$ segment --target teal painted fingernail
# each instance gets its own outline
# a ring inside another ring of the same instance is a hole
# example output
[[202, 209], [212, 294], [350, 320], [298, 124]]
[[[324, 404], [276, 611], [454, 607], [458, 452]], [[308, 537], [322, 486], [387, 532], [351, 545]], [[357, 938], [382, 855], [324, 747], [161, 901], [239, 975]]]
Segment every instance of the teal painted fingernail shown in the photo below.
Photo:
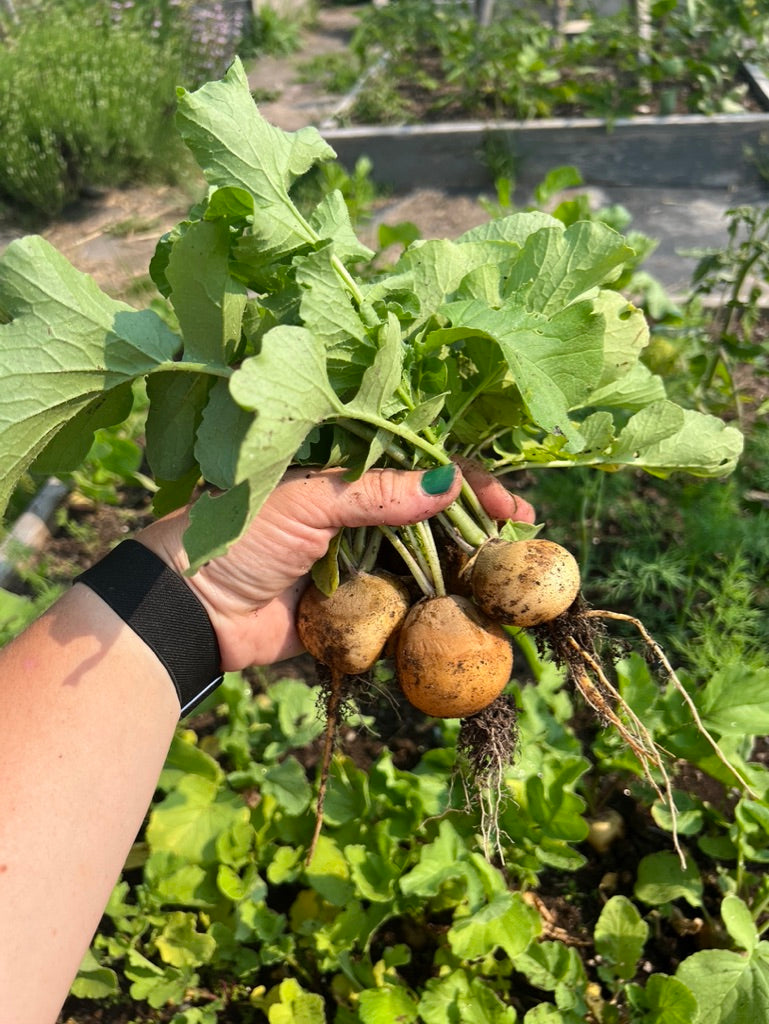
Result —
[[426, 494], [433, 495], [438, 495], [446, 493], [451, 487], [455, 479], [456, 467], [452, 464], [447, 464], [432, 469], [424, 473], [421, 480], [421, 485], [422, 489]]

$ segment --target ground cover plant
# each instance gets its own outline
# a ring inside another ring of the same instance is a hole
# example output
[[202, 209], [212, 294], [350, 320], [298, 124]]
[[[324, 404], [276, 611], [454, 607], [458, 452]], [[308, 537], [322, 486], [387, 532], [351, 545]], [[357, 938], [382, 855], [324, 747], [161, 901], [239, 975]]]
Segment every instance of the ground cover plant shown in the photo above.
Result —
[[[496, 2], [490, 22], [479, 21], [477, 5], [463, 2], [435, 5], [427, 0], [407, 0], [401, 3], [367, 9], [349, 47], [357, 62], [361, 86], [344, 116], [358, 123], [374, 123], [448, 119], [461, 117], [532, 119], [563, 116], [628, 117], [636, 114], [721, 113], [752, 109], [752, 99], [740, 67], [745, 60], [764, 62], [767, 48], [767, 9], [764, 2], [723, 4], [710, 0], [680, 4], [672, 0], [660, 0], [649, 5], [648, 33], [640, 33], [637, 15], [630, 3], [609, 15], [597, 14], [589, 4], [571, 6], [574, 17], [587, 13], [587, 27], [577, 35], [565, 36], [546, 17], [541, 4]], [[347, 81], [339, 76], [339, 58], [332, 57], [327, 66], [328, 86]], [[313, 68], [317, 73], [323, 60], [314, 59]]]
[[[765, 670], [736, 681], [734, 669], [703, 681], [655, 677], [654, 666], [626, 648], [601, 696], [614, 728], [603, 730], [587, 709], [595, 682], [576, 693], [527, 627], [507, 626], [518, 664], [502, 705], [508, 733], [517, 717], [518, 757], [499, 772], [497, 799], [467, 803], [461, 771], [479, 750], [457, 717], [419, 717], [392, 686], [387, 663], [376, 665], [353, 722], [382, 731], [357, 758], [326, 759], [322, 829], [317, 829], [311, 771], [324, 756], [317, 700], [330, 701], [327, 683], [273, 678], [255, 698], [242, 676], [230, 676], [191, 729], [179, 730], [159, 786], [159, 795], [74, 989], [75, 997], [104, 999], [114, 1015], [185, 1023], [223, 1020], [408, 1021], [735, 1021], [761, 1019], [767, 952], [759, 937], [764, 921], [767, 781], [763, 762], [752, 758], [754, 736], [766, 731]], [[20, 388], [0, 397], [0, 462], [3, 505], [21, 474], [77, 467], [96, 428], [127, 416], [137, 380], [148, 382], [147, 452], [159, 511], [186, 501], [202, 478], [223, 493], [199, 497], [186, 543], [195, 563], [235, 540], [289, 464], [338, 463], [355, 472], [374, 464], [441, 466], [456, 455], [476, 457], [498, 471], [557, 476], [689, 473], [706, 481], [733, 471], [742, 447], [741, 433], [710, 413], [678, 405], [641, 358], [649, 336], [646, 319], [615, 287], [634, 254], [621, 236], [599, 220], [564, 222], [536, 211], [499, 218], [453, 241], [444, 239], [411, 244], [391, 272], [371, 276], [358, 271], [371, 256], [354, 236], [342, 197], [330, 192], [305, 216], [292, 201], [291, 185], [331, 152], [314, 129], [284, 134], [259, 118], [238, 63], [222, 81], [180, 95], [179, 125], [211, 185], [207, 199], [159, 243], [151, 273], [168, 302], [163, 316], [109, 299], [39, 237], [12, 243], [0, 264], [0, 357]], [[334, 591], [348, 570], [391, 546], [427, 600], [448, 582], [439, 544], [492, 550], [523, 531], [509, 524], [501, 541], [468, 492], [444, 522], [382, 537], [345, 536], [315, 575], [321, 592]], [[627, 735], [663, 748], [671, 761], [640, 762]], [[401, 722], [412, 722], [420, 743], [398, 748]], [[580, 632], [582, 669], [601, 663]], [[715, 797], [687, 782], [686, 770], [712, 785]], [[586, 844], [603, 853], [589, 864]]]

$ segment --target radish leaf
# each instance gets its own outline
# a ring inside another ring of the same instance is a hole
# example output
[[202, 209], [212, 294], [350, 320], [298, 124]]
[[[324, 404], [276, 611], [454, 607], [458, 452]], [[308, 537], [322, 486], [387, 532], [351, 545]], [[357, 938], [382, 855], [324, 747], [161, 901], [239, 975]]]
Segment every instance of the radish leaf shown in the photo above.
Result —
[[170, 295], [184, 338], [184, 356], [189, 360], [225, 365], [237, 349], [240, 339], [242, 318], [246, 300], [246, 289], [230, 275], [229, 266], [230, 228], [224, 220], [200, 221], [190, 226], [171, 251], [165, 275], [171, 288]]
[[287, 133], [263, 120], [252, 100], [245, 72], [240, 61], [236, 59], [223, 80], [206, 84], [193, 94], [180, 88], [177, 121], [182, 136], [198, 162], [209, 183], [214, 186], [236, 186], [251, 194], [255, 200], [253, 229], [264, 248], [274, 254], [282, 254], [317, 241], [319, 237], [302, 216], [289, 197], [290, 186], [317, 162], [332, 158], [335, 154], [314, 128], [309, 127], [293, 133]]
[[[10, 243], [0, 263], [0, 308], [7, 323], [0, 323], [0, 375], [4, 383], [0, 393], [0, 510], [4, 509], [21, 474], [60, 429], [107, 392], [142, 376], [173, 357], [181, 341], [152, 311], [137, 311], [101, 292], [93, 279], [74, 269], [60, 253], [41, 237], [32, 236]], [[89, 439], [92, 433], [91, 424], [82, 423]]]
[[214, 499], [205, 494], [196, 504], [186, 538], [193, 571], [214, 552], [221, 552], [241, 534], [278, 482], [311, 429], [343, 408], [329, 383], [325, 368], [325, 348], [303, 328], [284, 326], [273, 329], [264, 337], [261, 353], [246, 360], [230, 379], [230, 392], [239, 406], [254, 413], [246, 429], [241, 431], [237, 455], [227, 475], [233, 491]]
[[682, 408], [667, 400], [653, 402], [632, 416], [620, 434], [611, 452], [611, 460], [641, 467], [654, 475], [665, 476], [676, 470], [685, 471], [695, 476], [715, 477], [731, 473], [742, 450], [742, 435], [736, 428], [725, 424], [718, 418]]

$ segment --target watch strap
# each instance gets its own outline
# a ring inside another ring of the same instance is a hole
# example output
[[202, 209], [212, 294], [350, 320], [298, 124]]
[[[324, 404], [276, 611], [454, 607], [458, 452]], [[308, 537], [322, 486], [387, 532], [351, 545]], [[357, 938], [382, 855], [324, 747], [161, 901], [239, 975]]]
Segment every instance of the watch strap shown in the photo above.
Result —
[[222, 679], [219, 647], [216, 635], [204, 606], [184, 580], [156, 555], [138, 541], [126, 540], [74, 580], [87, 586], [112, 608], [153, 651], [169, 673], [179, 698], [182, 717], [188, 713], [219, 685]]

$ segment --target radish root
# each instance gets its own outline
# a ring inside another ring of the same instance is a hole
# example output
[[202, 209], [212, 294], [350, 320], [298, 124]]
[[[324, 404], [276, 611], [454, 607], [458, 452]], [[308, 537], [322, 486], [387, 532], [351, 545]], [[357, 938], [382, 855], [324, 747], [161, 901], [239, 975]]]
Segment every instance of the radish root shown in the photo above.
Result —
[[331, 669], [330, 680], [324, 688], [324, 702], [325, 726], [322, 751], [319, 766], [320, 772], [314, 828], [306, 858], [306, 866], [310, 865], [314, 856], [322, 829], [324, 807], [329, 779], [331, 763], [336, 745], [340, 723], [343, 717], [343, 707], [346, 695], [346, 675]]
[[669, 808], [673, 846], [683, 867], [687, 864], [678, 833], [678, 814], [673, 795], [673, 786], [664, 761], [671, 755], [655, 742], [650, 732], [608, 678], [596, 648], [597, 641], [605, 637], [605, 624], [609, 621], [623, 622], [635, 628], [655, 660], [685, 702], [699, 731], [712, 747], [717, 756], [749, 794], [755, 795], [747, 780], [727, 759], [705, 726], [692, 699], [684, 687], [661, 648], [638, 619], [623, 613], [587, 608], [579, 597], [570, 610], [555, 619], [534, 629], [539, 647], [548, 647], [556, 664], [565, 667], [568, 678], [585, 701], [604, 725], [613, 726], [641, 764], [644, 776], [658, 797]]
[[481, 836], [486, 856], [490, 859], [490, 851], [495, 848], [500, 861], [504, 862], [499, 832], [499, 816], [500, 808], [506, 797], [504, 782], [505, 773], [512, 763], [516, 754], [518, 734], [516, 704], [513, 696], [504, 693], [486, 708], [462, 720], [457, 741], [457, 749], [466, 801], [470, 807], [477, 803], [480, 811]]
[[[641, 765], [646, 778], [660, 799], [670, 808], [673, 845], [683, 869], [686, 867], [686, 859], [680, 844], [677, 825], [678, 816], [672, 793], [672, 785], [661, 754], [661, 749], [653, 740], [650, 734], [632, 710], [608, 681], [600, 664], [574, 641], [573, 646], [596, 674], [602, 684], [600, 688], [592, 681], [585, 670], [570, 669], [570, 678], [588, 705], [594, 709], [602, 721], [612, 725], [631, 749]], [[603, 687], [607, 689], [616, 703], [630, 720], [632, 729], [628, 728], [607, 701], [602, 692]], [[663, 779], [664, 793], [651, 772], [655, 767]]]
[[704, 724], [693, 700], [681, 682], [661, 648], [638, 619], [626, 614], [603, 610], [589, 610], [584, 613], [586, 617], [625, 622], [635, 628], [655, 658], [663, 668], [666, 675], [687, 706], [698, 730], [710, 745], [717, 757], [752, 798], [758, 800], [759, 796], [739, 770], [726, 758], [715, 739]]

